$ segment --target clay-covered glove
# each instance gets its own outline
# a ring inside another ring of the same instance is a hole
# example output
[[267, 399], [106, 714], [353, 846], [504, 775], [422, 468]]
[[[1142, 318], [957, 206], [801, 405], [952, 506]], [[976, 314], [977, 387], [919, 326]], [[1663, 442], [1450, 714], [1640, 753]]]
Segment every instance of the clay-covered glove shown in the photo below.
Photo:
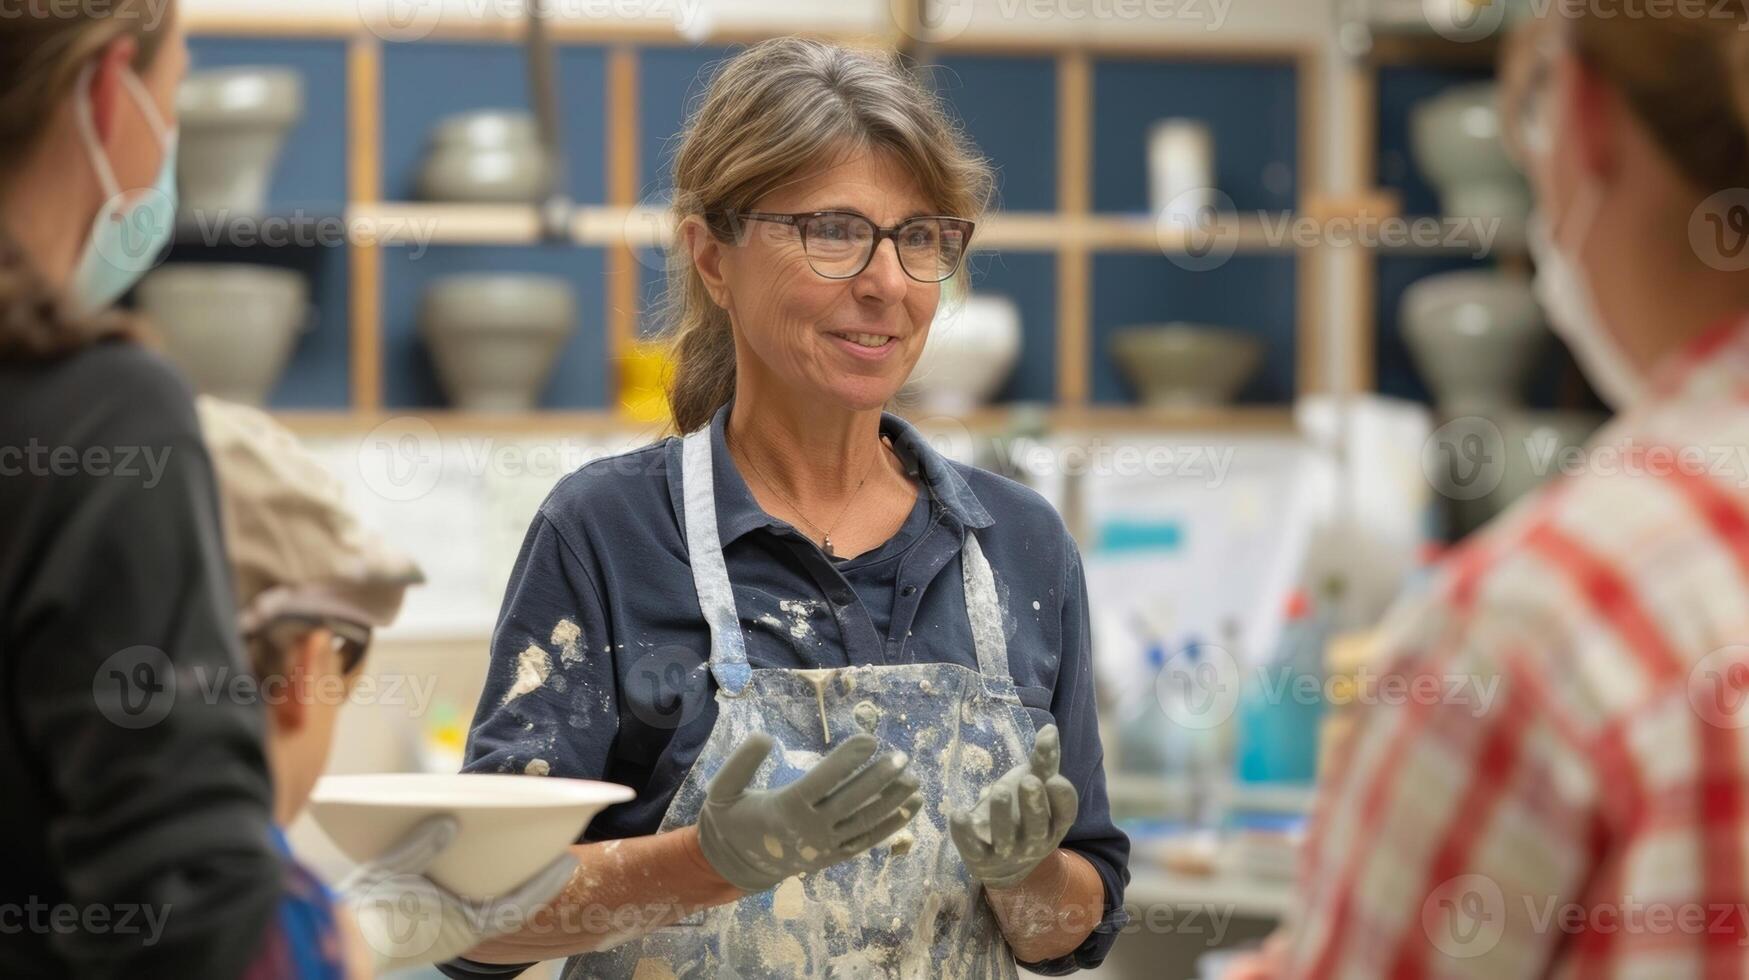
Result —
[[756, 733], [738, 748], [711, 782], [698, 822], [701, 849], [709, 863], [730, 883], [749, 893], [762, 892], [795, 875], [832, 866], [872, 848], [904, 827], [923, 807], [916, 777], [908, 772], [909, 760], [903, 753], [886, 753], [876, 760], [877, 742], [871, 735], [859, 734], [847, 739], [798, 780], [781, 788], [757, 792], [746, 789], [774, 744], [769, 736]]
[[977, 803], [970, 809], [950, 816], [950, 835], [973, 876], [990, 888], [1016, 888], [1061, 844], [1075, 821], [1078, 810], [1078, 794], [1072, 783], [1060, 774], [1060, 737], [1056, 726], [1050, 725], [1039, 731], [1029, 762], [1015, 767], [984, 790]]
[[453, 960], [492, 936], [521, 928], [567, 885], [578, 863], [568, 851], [508, 894], [481, 902], [465, 899], [435, 883], [422, 873], [453, 841], [460, 827], [454, 816], [441, 815], [424, 820], [389, 852], [354, 871], [337, 889], [353, 906], [363, 938], [374, 953], [378, 973]]

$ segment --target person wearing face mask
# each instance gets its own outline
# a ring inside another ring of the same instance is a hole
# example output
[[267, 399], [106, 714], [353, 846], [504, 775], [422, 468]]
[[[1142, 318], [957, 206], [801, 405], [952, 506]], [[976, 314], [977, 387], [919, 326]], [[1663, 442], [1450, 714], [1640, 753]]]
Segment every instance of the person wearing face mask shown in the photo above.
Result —
[[1263, 951], [1227, 972], [1226, 980], [1290, 977], [1749, 977], [1749, 684], [1749, 353], [1749, 14], [1739, 2], [1639, 17], [1615, 0], [1558, 5], [1513, 38], [1506, 66], [1507, 115], [1540, 207], [1533, 238], [1539, 289], [1553, 324], [1617, 416], [1587, 447], [1586, 466], [1557, 480], [1460, 546], [1426, 591], [1388, 617], [1377, 663], [1383, 676], [1441, 694], [1368, 708], [1322, 784], [1302, 862], [1297, 914]]
[[108, 306], [153, 259], [169, 233], [167, 202], [160, 188], [173, 169], [174, 96], [188, 58], [172, 7], [130, 0], [100, 13], [69, 6], [30, 5], [0, 19], [0, 516], [0, 801], [0, 977], [238, 977], [255, 958], [282, 890], [282, 864], [271, 843], [271, 794], [259, 708], [204, 697], [177, 682], [241, 665], [213, 482], [187, 385], [141, 343], [141, 325]]
[[[144, 327], [111, 305], [156, 262], [172, 233], [175, 204], [175, 93], [189, 60], [174, 4], [161, 0], [113, 0], [104, 4], [25, 4], [0, 15], [0, 520], [0, 867], [0, 977], [300, 978], [342, 976], [331, 896], [284, 856], [272, 822], [275, 802], [260, 703], [228, 696], [246, 671], [212, 468], [188, 384], [142, 343]], [[347, 975], [451, 957], [476, 943], [490, 922], [420, 876], [453, 835], [455, 827], [435, 820], [351, 880], [373, 957]], [[560, 867], [496, 904], [526, 913], [564, 883]], [[400, 910], [436, 918], [436, 931], [399, 918]]]

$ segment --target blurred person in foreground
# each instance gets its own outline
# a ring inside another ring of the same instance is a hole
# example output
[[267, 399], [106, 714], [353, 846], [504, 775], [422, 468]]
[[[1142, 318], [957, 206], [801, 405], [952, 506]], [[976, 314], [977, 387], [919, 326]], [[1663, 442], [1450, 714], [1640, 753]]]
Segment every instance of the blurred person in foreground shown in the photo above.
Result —
[[1551, 484], [1461, 546], [1425, 593], [1401, 606], [1387, 622], [1380, 655], [1383, 672], [1409, 680], [1499, 682], [1495, 696], [1369, 707], [1336, 769], [1324, 778], [1303, 862], [1297, 916], [1267, 947], [1228, 977], [1749, 977], [1749, 710], [1741, 706], [1749, 672], [1749, 268], [1749, 19], [1740, 0], [1632, 17], [1618, 0], [1582, 4], [1561, 3], [1513, 36], [1505, 72], [1511, 135], [1540, 203], [1531, 238], [1540, 294], [1555, 327], [1618, 416], [1588, 445], [1585, 470]]
[[0, 8], [0, 802], [0, 975], [9, 979], [52, 977], [236, 977], [256, 954], [281, 891], [281, 870], [270, 840], [271, 798], [258, 708], [183, 688], [177, 681], [236, 669], [241, 663], [211, 475], [187, 385], [167, 363], [138, 343], [139, 324], [109, 307], [147, 267], [170, 234], [176, 136], [175, 93], [189, 62], [175, 4], [159, 0], [117, 0], [106, 4], [7, 4]]
[[[275, 801], [259, 704], [207, 692], [242, 668], [235, 601], [225, 557], [213, 472], [187, 383], [143, 343], [148, 330], [113, 304], [153, 265], [172, 235], [176, 210], [177, 90], [190, 61], [177, 5], [169, 0], [111, 0], [105, 3], [39, 3], [0, 7], [0, 516], [0, 817], [0, 978], [297, 978], [337, 976], [287, 915], [293, 904], [326, 902], [284, 869], [272, 822]], [[358, 875], [353, 893], [372, 899], [380, 924], [396, 906], [443, 914], [429, 955], [440, 959], [469, 944], [442, 901], [398, 905], [383, 898], [430, 899], [434, 888], [416, 872], [450, 833], [437, 825]], [[413, 952], [389, 943], [381, 962], [406, 961]]]
[[489, 903], [469, 903], [419, 875], [423, 868], [452, 842], [459, 828], [453, 816], [432, 817], [384, 856], [355, 872], [340, 886], [358, 919], [336, 910], [335, 895], [293, 859], [282, 831], [301, 812], [328, 761], [340, 712], [360, 678], [374, 629], [393, 623], [408, 587], [424, 580], [413, 560], [362, 525], [344, 504], [341, 486], [287, 430], [258, 410], [205, 397], [197, 400], [200, 422], [217, 477], [224, 529], [239, 606], [239, 623], [257, 697], [267, 708], [267, 756], [275, 788], [275, 843], [286, 862], [288, 886], [279, 910], [277, 931], [249, 976], [369, 978], [383, 971], [439, 962], [466, 952], [495, 930], [521, 925], [568, 883], [577, 861], [566, 852], [512, 893]]

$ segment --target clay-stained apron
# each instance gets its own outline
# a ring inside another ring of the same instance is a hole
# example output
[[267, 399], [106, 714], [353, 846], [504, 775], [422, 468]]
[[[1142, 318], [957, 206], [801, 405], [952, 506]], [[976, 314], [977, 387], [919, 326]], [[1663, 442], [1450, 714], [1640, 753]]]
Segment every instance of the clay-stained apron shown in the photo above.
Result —
[[711, 669], [718, 686], [718, 717], [711, 735], [661, 823], [661, 833], [696, 823], [710, 781], [738, 745], [754, 732], [768, 733], [777, 744], [752, 784], [755, 789], [785, 785], [799, 778], [835, 743], [861, 730], [875, 734], [883, 750], [906, 752], [927, 805], [903, 832], [853, 860], [798, 878], [604, 952], [570, 958], [564, 980], [659, 980], [751, 978], [929, 978], [1010, 980], [1018, 969], [997, 923], [948, 836], [948, 814], [972, 806], [985, 785], [1028, 758], [1035, 733], [1008, 671], [1006, 648], [994, 577], [973, 532], [968, 530], [961, 556], [965, 595], [979, 670], [941, 663], [806, 670], [750, 669], [722, 553], [715, 512], [711, 442], [708, 427], [685, 437], [683, 457], [684, 516], [695, 582], [712, 640]]

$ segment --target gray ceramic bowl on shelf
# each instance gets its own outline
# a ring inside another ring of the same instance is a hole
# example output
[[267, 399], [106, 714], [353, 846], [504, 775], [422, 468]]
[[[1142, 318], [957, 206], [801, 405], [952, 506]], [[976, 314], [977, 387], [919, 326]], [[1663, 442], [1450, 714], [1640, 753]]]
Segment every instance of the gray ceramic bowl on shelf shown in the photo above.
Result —
[[1110, 348], [1121, 370], [1146, 404], [1155, 407], [1182, 409], [1212, 408], [1230, 404], [1259, 368], [1264, 346], [1259, 337], [1231, 328], [1182, 323], [1127, 327], [1113, 336]]
[[164, 338], [169, 358], [186, 372], [198, 390], [226, 400], [262, 405], [283, 373], [300, 333], [309, 322], [309, 293], [306, 278], [294, 271], [250, 264], [169, 263], [147, 275], [136, 292], [141, 309]]
[[1404, 292], [1400, 312], [1401, 329], [1416, 366], [1443, 412], [1449, 415], [1477, 414], [1491, 417], [1521, 404], [1523, 387], [1550, 337], [1529, 281], [1495, 272], [1475, 270], [1434, 275], [1416, 281]]
[[417, 179], [419, 196], [424, 200], [472, 203], [538, 203], [551, 191], [554, 176], [534, 118], [527, 113], [484, 109], [445, 118], [433, 130]]
[[1498, 84], [1492, 83], [1458, 85], [1416, 105], [1411, 120], [1413, 149], [1418, 166], [1440, 195], [1442, 209], [1448, 217], [1496, 221], [1516, 230], [1529, 214], [1532, 201], [1527, 181], [1508, 155], [1502, 139]]
[[179, 132], [178, 179], [182, 211], [186, 213], [221, 211], [247, 215], [262, 214], [267, 208], [268, 189], [288, 134], [304, 115], [303, 79], [296, 70], [278, 67], [239, 67], [192, 72], [178, 91]]
[[445, 391], [454, 405], [465, 411], [516, 412], [532, 410], [553, 368], [556, 357], [576, 325], [577, 307], [571, 283], [555, 277], [518, 274], [474, 274], [449, 277], [432, 282], [425, 291], [419, 315], [419, 327]]

